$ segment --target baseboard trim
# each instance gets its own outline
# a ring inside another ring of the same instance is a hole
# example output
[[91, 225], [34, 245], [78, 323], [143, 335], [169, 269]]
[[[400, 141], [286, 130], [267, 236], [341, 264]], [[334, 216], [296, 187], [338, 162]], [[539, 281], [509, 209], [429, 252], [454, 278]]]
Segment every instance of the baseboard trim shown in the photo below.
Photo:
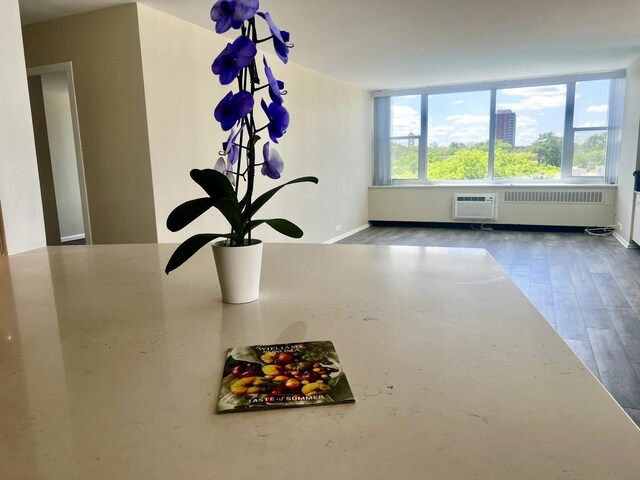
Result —
[[78, 240], [85, 239], [85, 234], [83, 233], [81, 234], [71, 235], [69, 236], [61, 237], [61, 241], [62, 243], [67, 242], [74, 241]]
[[618, 232], [613, 232], [613, 235], [616, 240], [626, 248], [629, 249], [636, 249], [640, 248], [638, 245], [633, 242], [628, 241], [623, 238]]
[[337, 242], [347, 237], [366, 229], [370, 227], [369, 223], [365, 224], [341, 235], [331, 239], [324, 242], [322, 243], [327, 244], [332, 244]]

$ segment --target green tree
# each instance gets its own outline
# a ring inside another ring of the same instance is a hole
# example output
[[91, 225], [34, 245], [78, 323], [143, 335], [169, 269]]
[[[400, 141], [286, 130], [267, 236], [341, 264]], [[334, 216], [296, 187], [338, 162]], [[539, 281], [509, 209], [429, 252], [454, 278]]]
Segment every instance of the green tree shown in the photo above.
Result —
[[[486, 142], [470, 146], [462, 144], [452, 144], [447, 147], [442, 147], [435, 144], [430, 145], [428, 149], [428, 178], [435, 181], [444, 180], [466, 180], [487, 178], [488, 172], [488, 146]], [[508, 142], [496, 141], [494, 156], [494, 177], [504, 179], [528, 179], [557, 178], [560, 173], [560, 167], [539, 162], [537, 156], [530, 150], [515, 149]], [[418, 179], [418, 147], [392, 143], [391, 147], [392, 165], [392, 174], [394, 179]], [[592, 144], [598, 144], [595, 139]]]
[[418, 145], [408, 146], [392, 142], [391, 143], [391, 154], [392, 178], [397, 179], [418, 179]]
[[[500, 151], [505, 152], [509, 152], [513, 151], [514, 147], [509, 143], [505, 141], [496, 138], [495, 143], [495, 152]], [[488, 141], [487, 144], [488, 146]]]
[[448, 158], [429, 164], [428, 169], [428, 176], [430, 180], [450, 180], [479, 179], [486, 178], [488, 171], [488, 154], [478, 149], [465, 149], [458, 150]]
[[553, 165], [559, 167], [561, 166], [563, 139], [552, 132], [545, 132], [547, 133], [540, 134], [538, 138], [531, 146], [531, 150], [538, 155], [539, 162], [549, 165]]
[[560, 167], [539, 163], [532, 156], [530, 152], [516, 152], [496, 149], [494, 160], [494, 177], [504, 179], [530, 179], [555, 178], [559, 176], [560, 172]]
[[607, 132], [600, 132], [592, 135], [583, 142], [575, 145], [574, 150], [574, 157], [573, 166], [582, 169], [586, 175], [595, 175], [602, 174], [597, 171], [604, 166], [606, 155]]

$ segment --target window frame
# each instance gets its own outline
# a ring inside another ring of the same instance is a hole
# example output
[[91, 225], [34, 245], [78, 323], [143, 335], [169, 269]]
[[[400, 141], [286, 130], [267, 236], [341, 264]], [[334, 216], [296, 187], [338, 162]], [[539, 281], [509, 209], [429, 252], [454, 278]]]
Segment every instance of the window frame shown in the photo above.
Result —
[[[626, 70], [617, 70], [590, 74], [580, 74], [557, 77], [534, 78], [519, 80], [405, 89], [377, 91], [373, 93], [373, 97], [389, 97], [415, 95], [421, 95], [421, 106], [420, 119], [421, 126], [420, 135], [415, 135], [419, 142], [418, 167], [418, 179], [392, 179], [390, 155], [386, 158], [386, 167], [389, 172], [388, 178], [391, 185], [441, 185], [454, 184], [459, 185], [488, 184], [529, 184], [533, 183], [537, 185], [570, 183], [599, 184], [605, 183], [605, 176], [573, 176], [574, 137], [576, 132], [587, 131], [604, 131], [608, 133], [607, 142], [611, 141], [611, 131], [614, 127], [609, 120], [607, 127], [574, 127], [575, 87], [577, 82], [609, 79], [612, 80], [626, 77]], [[566, 85], [565, 114], [561, 169], [561, 175], [559, 179], [534, 180], [530, 179], [494, 179], [496, 103], [497, 91], [503, 89], [527, 87], [540, 87], [559, 84]], [[483, 179], [455, 180], [428, 180], [428, 147], [427, 143], [428, 133], [428, 95], [474, 92], [477, 91], [490, 91], [490, 107], [488, 175]], [[387, 122], [389, 135], [386, 140], [389, 147], [392, 140], [406, 139], [410, 136], [391, 137], [391, 116], [389, 111]], [[610, 88], [608, 103], [610, 111], [615, 101], [612, 88]], [[605, 160], [605, 171], [609, 160], [609, 149], [607, 149]], [[375, 158], [376, 168], [380, 168], [379, 163], [385, 159]], [[375, 118], [376, 125], [385, 119]], [[377, 182], [374, 178], [374, 184], [379, 185], [390, 184]], [[385, 139], [376, 138], [377, 143]]]

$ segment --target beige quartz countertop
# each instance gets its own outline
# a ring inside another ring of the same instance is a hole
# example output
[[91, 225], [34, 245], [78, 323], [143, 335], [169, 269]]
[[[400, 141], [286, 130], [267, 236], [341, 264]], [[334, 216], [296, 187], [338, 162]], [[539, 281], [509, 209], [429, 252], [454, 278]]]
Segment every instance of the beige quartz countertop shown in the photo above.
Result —
[[[308, 479], [640, 479], [640, 431], [557, 335], [486, 251], [479, 249], [297, 244], [266, 244], [260, 301], [244, 305], [222, 305], [211, 252], [206, 249], [168, 277], [162, 270], [175, 245], [139, 245], [56, 247], [0, 259], [0, 479], [39, 479], [232, 479], [293, 478]], [[218, 415], [215, 410], [225, 351], [230, 346], [306, 341], [333, 340], [356, 399], [355, 404]]]

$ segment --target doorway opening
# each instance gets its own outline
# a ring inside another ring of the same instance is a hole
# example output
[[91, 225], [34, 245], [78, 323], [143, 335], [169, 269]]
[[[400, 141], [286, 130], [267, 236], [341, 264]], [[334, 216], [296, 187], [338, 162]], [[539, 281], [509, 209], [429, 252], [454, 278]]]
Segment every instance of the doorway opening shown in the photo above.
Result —
[[44, 217], [47, 245], [91, 244], [91, 231], [81, 146], [72, 67], [71, 62], [32, 68], [27, 69], [28, 83]]

